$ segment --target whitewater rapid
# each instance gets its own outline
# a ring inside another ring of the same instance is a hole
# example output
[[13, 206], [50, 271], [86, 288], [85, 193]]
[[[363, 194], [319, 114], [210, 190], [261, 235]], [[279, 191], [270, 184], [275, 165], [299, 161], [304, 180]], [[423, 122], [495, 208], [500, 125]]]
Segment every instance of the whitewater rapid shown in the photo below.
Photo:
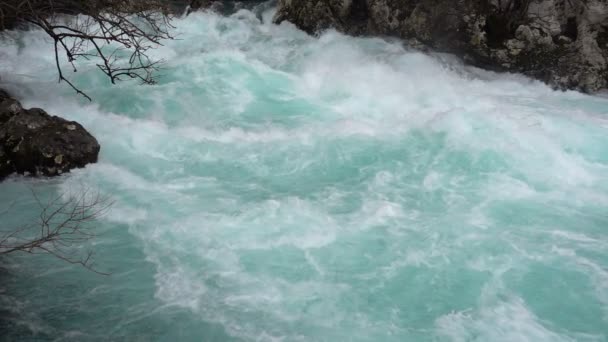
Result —
[[453, 56], [429, 56], [406, 48], [394, 40], [348, 37], [333, 31], [312, 38], [288, 23], [272, 25], [273, 11], [240, 11], [228, 17], [199, 12], [175, 21], [177, 39], [153, 51], [152, 57], [166, 60], [158, 85], [142, 86], [128, 82], [112, 86], [91, 62], [84, 62], [71, 76], [95, 100], [91, 104], [56, 82], [51, 44], [42, 32], [14, 32], [0, 43], [0, 85], [18, 96], [25, 107], [37, 107], [81, 123], [96, 136], [102, 147], [99, 163], [50, 181], [14, 177], [0, 185], [0, 209], [17, 199], [17, 204], [3, 228], [37, 215], [28, 187], [47, 195], [85, 187], [111, 196], [115, 203], [96, 228], [100, 234], [93, 242], [98, 269], [112, 274], [107, 278], [47, 257], [24, 255], [4, 259], [0, 282], [0, 325], [6, 340], [223, 341], [599, 341], [608, 340], [608, 99], [574, 92], [556, 92], [542, 84], [517, 75], [497, 74], [463, 66]]

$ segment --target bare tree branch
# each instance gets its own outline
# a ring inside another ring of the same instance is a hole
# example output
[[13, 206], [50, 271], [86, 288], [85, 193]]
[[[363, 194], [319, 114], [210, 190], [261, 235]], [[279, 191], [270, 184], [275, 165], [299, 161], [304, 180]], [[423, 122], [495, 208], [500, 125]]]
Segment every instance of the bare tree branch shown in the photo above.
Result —
[[75, 63], [79, 58], [87, 59], [96, 58], [100, 60], [97, 66], [110, 80], [113, 84], [124, 79], [137, 79], [143, 84], [156, 84], [155, 72], [159, 70], [161, 61], [152, 60], [148, 54], [150, 49], [161, 45], [163, 40], [173, 38], [169, 32], [172, 27], [167, 1], [159, 0], [0, 0], [0, 29], [13, 26], [19, 23], [27, 23], [41, 29], [52, 38], [54, 45], [54, 54], [59, 83], [64, 81], [79, 94], [90, 100], [92, 99], [67, 78], [60, 60], [65, 57], [72, 66], [73, 72], [77, 71]]
[[47, 253], [59, 259], [72, 264], [78, 264], [94, 272], [101, 274], [107, 274], [93, 268], [93, 251], [87, 251], [85, 257], [79, 254], [77, 248], [95, 236], [91, 229], [93, 223], [109, 209], [112, 204], [108, 197], [104, 197], [97, 193], [92, 194], [87, 190], [74, 194], [49, 197], [47, 201], [42, 201], [36, 193], [32, 191], [35, 201], [40, 207], [41, 212], [36, 222], [13, 229], [0, 238], [0, 255], [4, 255], [17, 252], [23, 252], [32, 254]]

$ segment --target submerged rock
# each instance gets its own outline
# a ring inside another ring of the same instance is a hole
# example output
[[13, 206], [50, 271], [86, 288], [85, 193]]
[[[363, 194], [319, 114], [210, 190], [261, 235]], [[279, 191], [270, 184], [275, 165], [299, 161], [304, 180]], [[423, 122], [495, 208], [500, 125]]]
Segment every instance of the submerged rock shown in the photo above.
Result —
[[96, 139], [78, 123], [47, 114], [44, 110], [37, 108], [23, 109], [19, 102], [0, 89], [0, 180], [12, 173], [28, 174], [36, 176], [56, 176], [75, 168], [79, 168], [97, 161], [100, 147]]
[[398, 36], [416, 47], [425, 46], [441, 52], [455, 53], [471, 64], [495, 70], [517, 72], [539, 79], [559, 89], [575, 89], [592, 92], [608, 87], [608, 3], [604, 0], [521, 0], [505, 1], [481, 0], [279, 0], [275, 22], [290, 21], [311, 34], [332, 27], [349, 34]]

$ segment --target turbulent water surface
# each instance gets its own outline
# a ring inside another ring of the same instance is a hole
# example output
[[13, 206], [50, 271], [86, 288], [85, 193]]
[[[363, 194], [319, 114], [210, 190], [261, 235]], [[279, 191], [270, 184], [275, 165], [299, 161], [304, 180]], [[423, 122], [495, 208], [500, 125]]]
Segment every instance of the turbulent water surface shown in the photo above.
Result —
[[427, 56], [390, 41], [347, 37], [332, 31], [312, 38], [289, 24], [271, 25], [272, 10], [257, 14], [243, 10], [228, 17], [200, 12], [175, 22], [178, 38], [153, 52], [154, 57], [167, 60], [158, 85], [142, 86], [126, 82], [112, 87], [93, 64], [81, 64], [77, 73], [70, 75], [96, 100], [91, 104], [75, 96], [67, 86], [57, 86], [50, 45], [42, 32], [15, 33], [0, 46], [1, 86], [15, 92], [27, 107], [38, 106], [84, 124], [103, 145], [99, 163], [50, 181], [14, 177], [0, 185], [0, 207], [17, 202], [2, 221], [3, 229], [38, 215], [29, 187], [44, 196], [84, 187], [112, 196], [115, 203], [94, 229], [100, 235], [91, 242], [98, 270], [112, 274], [105, 277], [45, 256], [17, 255], [2, 259], [0, 282], [0, 340], [117, 341], [599, 341], [608, 340], [608, 99], [571, 92], [555, 92], [539, 83], [514, 75], [499, 75], [464, 67], [448, 56]]

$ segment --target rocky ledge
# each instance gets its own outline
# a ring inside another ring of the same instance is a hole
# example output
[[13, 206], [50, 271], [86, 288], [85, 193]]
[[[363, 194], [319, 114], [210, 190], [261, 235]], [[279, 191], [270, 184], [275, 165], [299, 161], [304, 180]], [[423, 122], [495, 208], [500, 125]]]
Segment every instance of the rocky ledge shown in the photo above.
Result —
[[608, 2], [604, 0], [279, 0], [275, 22], [290, 21], [302, 29], [312, 34], [328, 28], [335, 28], [348, 34], [397, 36], [406, 40], [411, 46], [431, 49], [435, 51], [453, 53], [461, 57], [469, 64], [494, 70], [522, 73], [545, 82], [558, 89], [575, 89], [587, 92], [595, 92], [608, 86]]
[[36, 108], [28, 109], [23, 109], [20, 103], [6, 92], [0, 90], [0, 180], [13, 173], [28, 174], [35, 176], [55, 176], [97, 161], [100, 147], [96, 139], [90, 134], [78, 123], [47, 114], [44, 110]]
[[264, 4], [268, 6], [272, 5], [265, 0], [190, 0], [188, 3], [189, 11], [205, 10], [209, 10], [223, 14], [227, 15], [235, 12], [241, 9], [248, 9], [250, 10], [259, 5]]

